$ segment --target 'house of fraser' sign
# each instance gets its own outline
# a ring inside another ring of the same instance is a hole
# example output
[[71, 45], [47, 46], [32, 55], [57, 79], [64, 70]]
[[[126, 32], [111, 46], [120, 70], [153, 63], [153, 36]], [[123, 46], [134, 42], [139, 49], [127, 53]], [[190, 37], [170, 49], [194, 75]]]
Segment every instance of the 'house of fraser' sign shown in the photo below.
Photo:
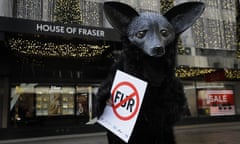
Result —
[[110, 41], [118, 42], [120, 41], [120, 37], [118, 33], [115, 30], [107, 28], [87, 26], [75, 24], [64, 24], [60, 23], [52, 22], [39, 21], [22, 19], [5, 17], [0, 17], [0, 32], [14, 33], [31, 34], [47, 35], [54, 36], [64, 36], [81, 38], [85, 38], [91, 40], [91, 39], [95, 40], [99, 40]]
[[49, 32], [53, 33], [68, 34], [72, 35], [87, 36], [104, 38], [105, 36], [105, 31], [100, 29], [92, 28], [86, 28], [74, 26], [59, 25], [47, 24], [37, 23], [36, 26], [36, 31], [39, 32]]

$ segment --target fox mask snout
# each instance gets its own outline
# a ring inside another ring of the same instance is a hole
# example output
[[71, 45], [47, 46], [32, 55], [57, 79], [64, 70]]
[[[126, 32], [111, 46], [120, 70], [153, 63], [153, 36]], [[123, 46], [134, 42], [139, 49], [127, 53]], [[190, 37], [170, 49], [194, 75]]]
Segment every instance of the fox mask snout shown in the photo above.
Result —
[[150, 56], [159, 57], [165, 54], [165, 46], [167, 45], [174, 40], [175, 36], [175, 34], [174, 30], [172, 26], [167, 20], [166, 18], [161, 15], [154, 13], [147, 12], [141, 14], [132, 21], [129, 25], [127, 30], [127, 34], [128, 38], [130, 41], [132, 43], [143, 50], [143, 52]]
[[204, 10], [205, 7], [203, 3], [199, 2], [189, 2], [178, 5], [169, 10], [168, 12], [163, 15], [158, 13], [150, 12], [139, 13], [133, 8], [128, 5], [118, 2], [104, 2], [104, 9], [105, 15], [111, 25], [123, 36], [127, 36], [130, 42], [140, 49], [146, 54], [153, 57], [161, 57], [166, 53], [166, 49], [169, 44], [174, 41], [177, 36], [191, 26], [200, 16]]

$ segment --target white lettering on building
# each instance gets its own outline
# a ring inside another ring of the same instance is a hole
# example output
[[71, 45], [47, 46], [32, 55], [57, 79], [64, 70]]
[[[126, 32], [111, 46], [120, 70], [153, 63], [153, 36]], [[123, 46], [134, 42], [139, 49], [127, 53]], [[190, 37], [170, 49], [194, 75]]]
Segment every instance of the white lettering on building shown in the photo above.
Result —
[[38, 32], [45, 32], [60, 33], [64, 33], [64, 26], [54, 25], [41, 24], [37, 24], [36, 29]]
[[38, 32], [42, 32], [59, 33], [65, 34], [78, 35], [83, 36], [100, 37], [104, 37], [105, 33], [104, 34], [104, 30], [94, 29], [89, 28], [73, 27], [69, 26], [67, 27], [59, 25], [40, 24], [37, 24], [36, 27], [36, 31]]
[[87, 36], [100, 37], [104, 37], [104, 31], [102, 30], [93, 29], [79, 28], [78, 31], [79, 36], [80, 35]]

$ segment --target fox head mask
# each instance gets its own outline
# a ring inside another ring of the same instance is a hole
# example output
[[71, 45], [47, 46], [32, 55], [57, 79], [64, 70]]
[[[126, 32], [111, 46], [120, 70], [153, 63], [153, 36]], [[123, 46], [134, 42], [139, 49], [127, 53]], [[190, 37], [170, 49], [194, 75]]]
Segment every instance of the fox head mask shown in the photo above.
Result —
[[163, 15], [159, 13], [149, 12], [138, 13], [135, 9], [126, 4], [118, 2], [104, 2], [104, 9], [105, 15], [110, 24], [123, 36], [127, 36], [131, 44], [133, 44], [137, 47], [141, 49], [146, 54], [153, 57], [160, 57], [165, 54], [167, 45], [168, 45], [177, 38], [179, 34], [189, 28], [200, 16], [204, 10], [205, 7], [203, 3], [199, 2], [189, 2], [178, 5], [174, 7], [164, 14]]

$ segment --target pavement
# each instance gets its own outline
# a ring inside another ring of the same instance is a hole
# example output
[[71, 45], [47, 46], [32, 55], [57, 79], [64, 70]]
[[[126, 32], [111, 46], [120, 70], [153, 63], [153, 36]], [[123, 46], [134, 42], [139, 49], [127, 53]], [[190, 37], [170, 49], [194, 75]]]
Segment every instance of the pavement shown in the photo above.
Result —
[[[177, 144], [239, 144], [240, 142], [240, 122], [233, 122], [229, 123], [230, 122], [226, 123], [204, 124], [195, 125], [177, 126], [175, 128], [175, 133]], [[100, 133], [81, 134], [67, 135], [58, 136], [44, 137], [31, 138], [23, 139], [18, 139], [6, 140], [0, 141], [0, 144], [107, 144], [107, 140], [105, 131]]]
[[228, 123], [208, 124], [195, 125], [185, 126], [179, 126], [175, 128], [175, 132], [177, 144], [240, 144], [240, 122], [233, 122], [232, 123]]
[[68, 135], [56, 136], [44, 137], [32, 138], [22, 139], [8, 140], [0, 141], [0, 144], [107, 144], [107, 142], [106, 133], [102, 132], [103, 133], [80, 134]]

